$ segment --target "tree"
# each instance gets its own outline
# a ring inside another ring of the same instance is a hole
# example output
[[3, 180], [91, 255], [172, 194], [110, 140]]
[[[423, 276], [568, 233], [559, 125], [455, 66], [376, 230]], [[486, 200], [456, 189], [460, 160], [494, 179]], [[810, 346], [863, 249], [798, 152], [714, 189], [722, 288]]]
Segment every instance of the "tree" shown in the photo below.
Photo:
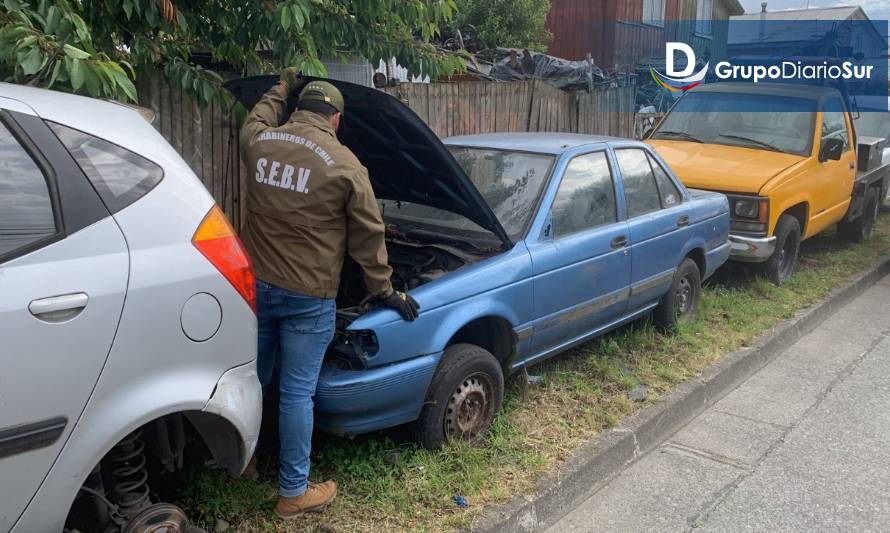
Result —
[[[211, 66], [221, 64], [245, 76], [269, 72], [288, 66], [299, 66], [306, 75], [326, 75], [321, 57], [343, 58], [356, 53], [374, 62], [394, 58], [412, 74], [437, 76], [460, 68], [459, 57], [439, 54], [429, 42], [438, 35], [439, 27], [448, 23], [454, 15], [454, 0], [7, 0], [0, 0], [0, 79], [75, 92], [86, 95], [136, 101], [137, 95], [133, 81], [137, 74], [162, 70], [168, 79], [195, 97], [202, 106], [215, 101], [226, 107], [232, 102], [226, 91], [220, 89], [222, 78]], [[193, 60], [198, 51], [211, 59], [202, 65]]]
[[512, 48], [526, 48], [536, 51], [544, 51], [552, 36], [546, 28], [546, 19], [550, 9], [550, 0], [457, 0], [457, 13], [453, 27], [472, 36], [473, 40], [487, 48], [503, 47]]

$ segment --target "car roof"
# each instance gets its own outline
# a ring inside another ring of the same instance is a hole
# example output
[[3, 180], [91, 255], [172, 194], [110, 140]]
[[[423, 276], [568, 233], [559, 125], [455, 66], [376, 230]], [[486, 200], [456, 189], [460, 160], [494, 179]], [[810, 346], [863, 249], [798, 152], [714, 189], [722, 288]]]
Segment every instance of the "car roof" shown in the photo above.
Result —
[[817, 100], [830, 95], [840, 96], [840, 92], [836, 89], [830, 87], [793, 84], [775, 83], [719, 82], [710, 84], [704, 84], [689, 92], [692, 93], [724, 93], [747, 94], [766, 94], [776, 96], [794, 97]]
[[20, 85], [0, 82], [0, 98], [8, 98], [22, 103], [30, 107], [37, 115], [46, 120], [62, 124], [110, 141], [130, 150], [148, 156], [156, 151], [152, 144], [157, 137], [140, 135], [139, 133], [153, 128], [144, 117], [132, 107], [113, 102], [55, 91]]
[[619, 141], [635, 142], [630, 140], [606, 136], [565, 133], [492, 133], [449, 137], [442, 141], [447, 145], [452, 145], [479, 148], [486, 148], [558, 155], [564, 152], [581, 146]]

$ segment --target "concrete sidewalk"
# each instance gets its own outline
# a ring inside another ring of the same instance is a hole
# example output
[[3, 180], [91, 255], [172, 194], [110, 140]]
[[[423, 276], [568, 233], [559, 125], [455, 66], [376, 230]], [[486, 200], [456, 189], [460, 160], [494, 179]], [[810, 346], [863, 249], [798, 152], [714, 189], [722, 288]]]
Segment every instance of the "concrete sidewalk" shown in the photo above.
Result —
[[890, 276], [858, 297], [653, 451], [639, 460], [547, 531], [552, 532], [624, 531], [884, 531], [890, 528]]

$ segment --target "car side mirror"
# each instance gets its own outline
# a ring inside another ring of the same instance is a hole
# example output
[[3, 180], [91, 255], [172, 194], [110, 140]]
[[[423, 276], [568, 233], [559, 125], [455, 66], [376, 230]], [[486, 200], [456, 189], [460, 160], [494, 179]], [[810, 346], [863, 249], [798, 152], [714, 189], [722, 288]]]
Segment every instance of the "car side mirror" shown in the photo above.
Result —
[[829, 160], [838, 161], [842, 155], [844, 147], [844, 142], [840, 139], [834, 138], [830, 138], [825, 140], [822, 144], [819, 159], [821, 163]]

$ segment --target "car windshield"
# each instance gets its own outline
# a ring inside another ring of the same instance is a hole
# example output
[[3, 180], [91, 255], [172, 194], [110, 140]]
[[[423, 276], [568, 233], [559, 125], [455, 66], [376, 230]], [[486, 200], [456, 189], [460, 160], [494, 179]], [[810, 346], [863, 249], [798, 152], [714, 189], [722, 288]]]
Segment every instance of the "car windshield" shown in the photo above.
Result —
[[684, 95], [654, 133], [653, 138], [679, 140], [747, 147], [808, 156], [812, 148], [816, 101], [808, 99], [759, 94], [720, 93], [703, 92]]
[[[516, 241], [522, 238], [531, 217], [544, 183], [549, 174], [555, 158], [549, 155], [524, 153], [492, 149], [449, 146], [449, 150], [467, 174], [512, 240]], [[449, 232], [469, 233], [488, 232], [471, 221], [457, 214], [416, 203], [381, 200], [380, 207], [386, 221], [399, 223], [403, 221], [414, 222]]]

